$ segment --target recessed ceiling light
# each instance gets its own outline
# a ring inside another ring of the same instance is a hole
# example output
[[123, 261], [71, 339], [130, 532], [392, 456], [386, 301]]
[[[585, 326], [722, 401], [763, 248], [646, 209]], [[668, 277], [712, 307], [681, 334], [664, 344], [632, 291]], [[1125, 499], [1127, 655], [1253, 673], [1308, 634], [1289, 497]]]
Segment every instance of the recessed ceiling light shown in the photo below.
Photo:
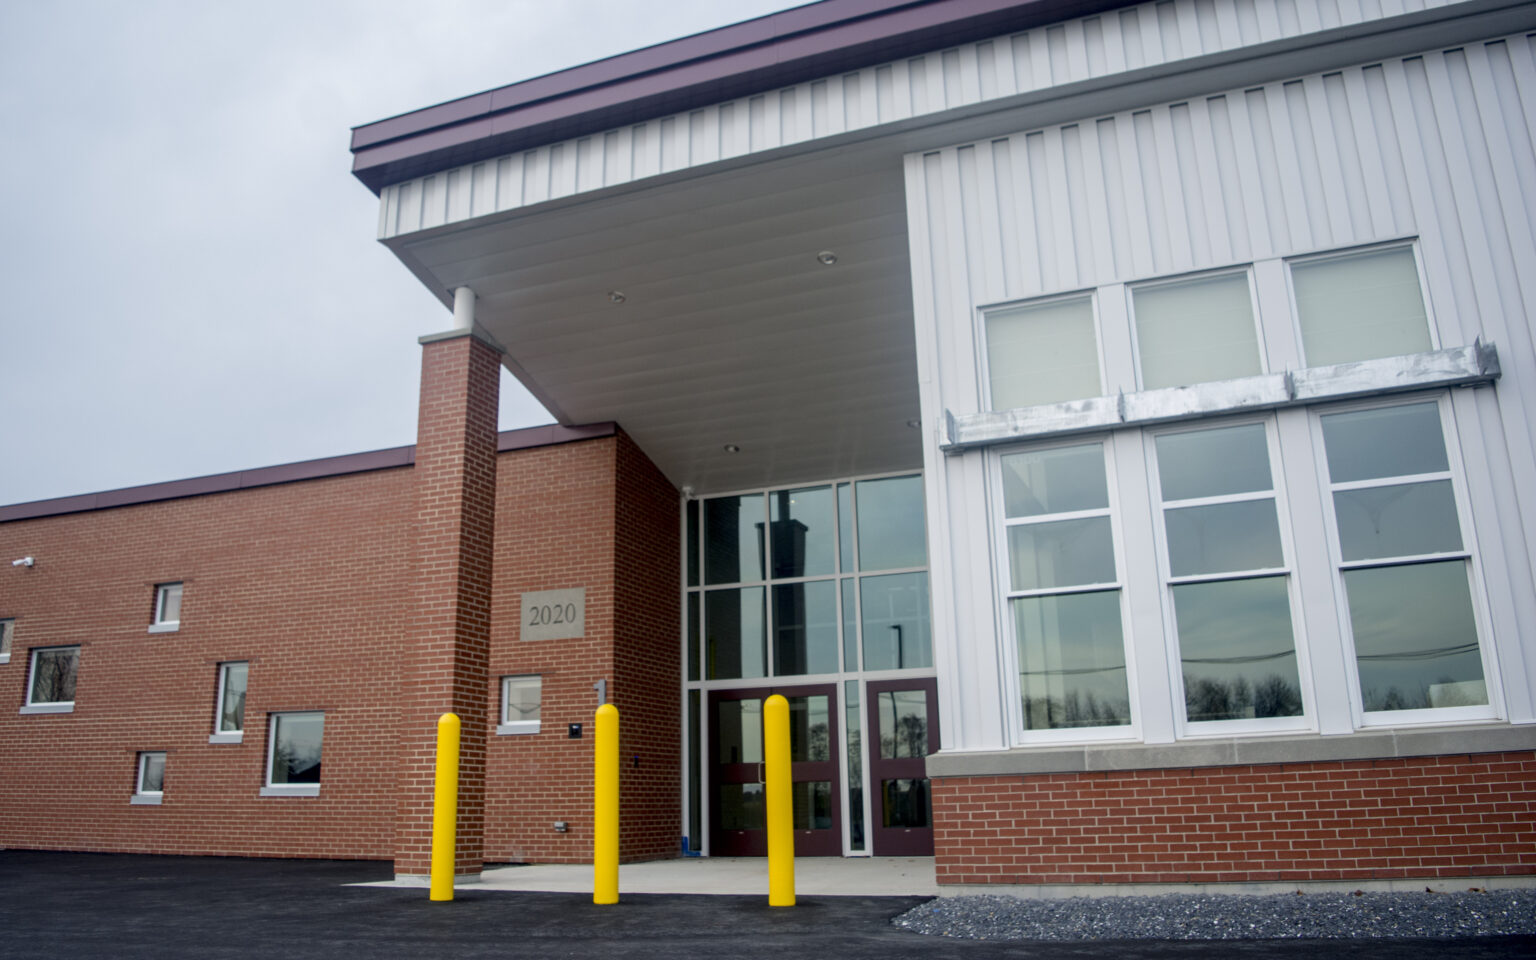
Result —
[[607, 293], [608, 298], [612, 303], [621, 304], [627, 300], [626, 295], [620, 291], [616, 290], [612, 290]]
[[724, 451], [731, 454], [739, 453], [741, 449], [739, 445], [732, 443], [724, 444]]
[[822, 250], [816, 256], [817, 260], [824, 266], [829, 266], [833, 265], [837, 262], [838, 258], [835, 252], [828, 250]]

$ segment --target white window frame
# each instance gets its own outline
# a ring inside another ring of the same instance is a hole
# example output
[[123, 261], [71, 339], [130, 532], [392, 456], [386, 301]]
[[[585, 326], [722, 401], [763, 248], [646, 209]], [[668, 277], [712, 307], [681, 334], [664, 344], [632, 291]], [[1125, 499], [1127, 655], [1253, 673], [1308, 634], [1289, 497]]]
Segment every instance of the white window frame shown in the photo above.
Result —
[[26, 701], [20, 710], [20, 714], [50, 714], [73, 713], [76, 701], [53, 701], [37, 703], [32, 700], [38, 662], [40, 653], [58, 650], [71, 650], [75, 651], [77, 694], [78, 696], [78, 675], [81, 646], [77, 644], [34, 647], [29, 652], [29, 666], [26, 690]]
[[[324, 718], [326, 711], [316, 710], [300, 710], [275, 712], [268, 714], [268, 732], [265, 765], [264, 784], [259, 794], [264, 797], [317, 797], [320, 792], [321, 783], [289, 784], [273, 784], [272, 774], [277, 738], [277, 730], [280, 719], [286, 717], [318, 716]], [[322, 734], [322, 756], [323, 754], [323, 732]]]
[[1293, 265], [1316, 263], [1408, 247], [1413, 257], [1432, 351], [1442, 349], [1442, 343], [1427, 282], [1423, 253], [1417, 236], [1394, 240], [1332, 249], [1283, 258], [1291, 334], [1294, 339], [1296, 354], [1303, 368], [1316, 366], [1307, 355], [1292, 271]]
[[178, 620], [165, 620], [165, 612], [166, 602], [173, 588], [177, 593], [179, 600], [184, 598], [184, 581], [169, 581], [156, 584], [153, 620], [148, 629], [149, 633], [175, 632], [179, 630], [180, 622], [180, 609], [178, 604]]
[[[1311, 681], [1311, 665], [1296, 569], [1296, 555], [1288, 501], [1285, 490], [1277, 423], [1271, 415], [1203, 420], [1145, 432], [1148, 485], [1156, 549], [1169, 687], [1176, 739], [1239, 735], [1314, 731], [1318, 729], [1317, 711]], [[1172, 588], [1185, 584], [1272, 578], [1285, 577], [1303, 713], [1299, 716], [1207, 721], [1188, 720]], [[1282, 553], [1281, 567], [1173, 577], [1165, 517], [1171, 508], [1264, 500], [1274, 501]], [[1162, 494], [1156, 440], [1160, 436], [1209, 431], [1258, 423], [1264, 428], [1271, 483], [1271, 490], [1165, 502]]]
[[242, 713], [242, 725], [240, 730], [222, 730], [223, 711], [229, 668], [243, 664], [247, 669], [247, 683], [249, 679], [249, 661], [245, 660], [219, 662], [218, 667], [218, 679], [212, 732], [207, 741], [211, 744], [238, 744], [243, 742], [244, 718]]
[[540, 711], [542, 715], [542, 674], [518, 674], [501, 676], [500, 689], [500, 717], [496, 730], [497, 735], [522, 735], [535, 734], [540, 731], [541, 720], [510, 720], [510, 702], [509, 697], [514, 681], [532, 679], [538, 682]]
[[[167, 755], [165, 751], [140, 751], [137, 756], [137, 771], [135, 783], [135, 791], [129, 802], [134, 805], [160, 805], [163, 801], [163, 779]], [[162, 765], [162, 788], [158, 790], [144, 790], [144, 781], [150, 757], [159, 757]]]
[[[1113, 436], [1107, 433], [1054, 438], [1046, 441], [997, 448], [989, 452], [988, 476], [992, 488], [989, 496], [993, 535], [993, 563], [998, 575], [998, 603], [995, 613], [1002, 628], [998, 633], [1003, 639], [1000, 659], [1004, 672], [1003, 687], [1009, 710], [1012, 744], [1024, 746], [1047, 744], [1095, 743], [1141, 741], [1144, 732], [1138, 681], [1137, 641], [1133, 633], [1121, 512], [1118, 501], [1119, 481], [1113, 451]], [[1031, 730], [1025, 728], [1016, 627], [1010, 601], [1017, 598], [1103, 592], [1118, 592], [1130, 719], [1127, 725]], [[1116, 575], [1115, 582], [1019, 591], [1012, 590], [1008, 527], [1071, 519], [1084, 519], [1107, 515], [1110, 519]], [[1003, 497], [1002, 459], [1010, 454], [1097, 444], [1103, 453], [1108, 504], [1106, 508], [1008, 520]]]
[[0, 664], [10, 663], [11, 655], [11, 647], [14, 639], [15, 625], [15, 618], [0, 618]]
[[[1477, 542], [1458, 437], [1447, 391], [1425, 394], [1407, 394], [1315, 407], [1309, 411], [1315, 466], [1321, 496], [1336, 603], [1339, 633], [1345, 660], [1352, 718], [1355, 729], [1434, 725], [1462, 722], [1484, 722], [1505, 717], [1502, 687]], [[1343, 574], [1348, 570], [1397, 566], [1459, 559], [1467, 564], [1470, 599], [1488, 700], [1487, 705], [1365, 712], [1354, 639]], [[1451, 483], [1462, 540], [1462, 550], [1416, 556], [1352, 561], [1344, 561], [1333, 496], [1335, 490], [1401, 484], [1422, 480], [1445, 480]], [[1404, 475], [1359, 482], [1331, 483], [1321, 417], [1332, 414], [1426, 403], [1436, 403], [1449, 470], [1437, 473]]]
[[1053, 303], [1087, 299], [1090, 307], [1098, 368], [1099, 393], [1089, 396], [1061, 402], [1075, 402], [1101, 396], [1110, 382], [1105, 355], [1105, 343], [1099, 299], [1100, 287], [1088, 287], [1039, 297], [988, 304], [978, 307], [973, 316], [973, 342], [979, 345], [977, 393], [978, 410], [995, 411], [1010, 409], [994, 407], [991, 398], [990, 351], [987, 336], [987, 319], [990, 314], [1022, 307], [1042, 306]]
[[[1126, 315], [1132, 352], [1132, 373], [1137, 390], [1170, 388], [1146, 388], [1142, 375], [1141, 348], [1135, 310], [1135, 291], [1227, 276], [1242, 275], [1247, 283], [1252, 323], [1259, 364], [1258, 376], [1271, 372], [1255, 279], [1253, 262], [1238, 265], [1169, 276], [1161, 276], [1154, 279], [1124, 283], [1124, 290]], [[1103, 361], [1101, 345], [1101, 366]]]

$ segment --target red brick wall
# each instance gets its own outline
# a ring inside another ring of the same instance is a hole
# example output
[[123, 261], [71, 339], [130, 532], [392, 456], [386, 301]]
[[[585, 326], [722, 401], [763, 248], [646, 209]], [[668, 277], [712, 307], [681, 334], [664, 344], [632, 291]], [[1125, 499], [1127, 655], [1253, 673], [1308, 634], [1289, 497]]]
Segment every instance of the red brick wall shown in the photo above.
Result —
[[[502, 675], [535, 674], [542, 676], [541, 727], [537, 734], [496, 736], [491, 716], [486, 807], [486, 860], [493, 861], [586, 862], [591, 856], [593, 714], [598, 704], [594, 682], [608, 679], [610, 697], [621, 710], [621, 824], [621, 859], [635, 860], [676, 854], [679, 818], [678, 601], [677, 493], [626, 436], [532, 450], [502, 460], [498, 473], [495, 581], [489, 692], [496, 699]], [[576, 640], [521, 641], [521, 593], [585, 586], [585, 636]], [[567, 727], [583, 724], [582, 740], [567, 739]], [[556, 820], [570, 825], [566, 834], [552, 829]]]
[[939, 883], [1087, 883], [1360, 880], [1536, 873], [1536, 753], [1507, 754], [1150, 771], [936, 779], [933, 796]]
[[[161, 853], [383, 858], [393, 855], [397, 740], [397, 669], [410, 608], [408, 531], [411, 517], [412, 470], [389, 470], [70, 515], [0, 524], [0, 556], [36, 556], [36, 567], [0, 570], [0, 617], [16, 617], [13, 656], [0, 667], [0, 846]], [[323, 709], [325, 718], [321, 795], [317, 798], [264, 798], [268, 712]], [[18, 715], [25, 696], [30, 646], [81, 645], [75, 711], [64, 715]], [[244, 742], [211, 745], [219, 661], [250, 660]], [[130, 806], [140, 750], [167, 752], [163, 806]], [[148, 634], [155, 582], [185, 581], [180, 631]]]

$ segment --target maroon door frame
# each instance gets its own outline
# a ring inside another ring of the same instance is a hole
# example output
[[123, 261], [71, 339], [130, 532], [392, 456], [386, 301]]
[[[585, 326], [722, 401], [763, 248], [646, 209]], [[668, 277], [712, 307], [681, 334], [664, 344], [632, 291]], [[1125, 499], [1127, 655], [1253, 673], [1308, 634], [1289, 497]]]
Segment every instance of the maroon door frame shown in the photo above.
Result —
[[940, 748], [940, 730], [937, 706], [936, 678], [892, 680], [870, 681], [866, 684], [866, 738], [868, 743], [870, 807], [872, 821], [867, 831], [872, 841], [871, 854], [878, 856], [933, 856], [933, 840], [931, 798], [929, 802], [929, 824], [925, 827], [886, 827], [885, 822], [883, 785], [885, 781], [899, 779], [922, 780], [925, 793], [928, 789], [925, 758], [882, 759], [879, 710], [880, 692], [923, 691], [926, 695], [927, 725], [927, 751], [931, 754]]
[[705, 758], [709, 776], [711, 856], [766, 856], [766, 830], [724, 830], [721, 825], [719, 794], [722, 785], [760, 783], [760, 765], [756, 763], [723, 763], [718, 761], [718, 705], [722, 702], [766, 698], [776, 693], [787, 697], [828, 696], [829, 760], [792, 762], [792, 782], [827, 781], [831, 784], [831, 828], [826, 830], [795, 830], [795, 855], [800, 856], [842, 856], [842, 835], [839, 757], [838, 693], [836, 684], [809, 684], [708, 691], [706, 722], [709, 732], [709, 753]]

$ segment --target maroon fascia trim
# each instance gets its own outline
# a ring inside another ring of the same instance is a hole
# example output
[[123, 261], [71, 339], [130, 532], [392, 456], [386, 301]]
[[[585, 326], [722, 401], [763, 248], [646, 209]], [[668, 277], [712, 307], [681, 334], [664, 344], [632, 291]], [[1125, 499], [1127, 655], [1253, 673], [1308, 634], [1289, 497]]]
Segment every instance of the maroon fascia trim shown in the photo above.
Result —
[[[297, 481], [338, 476], [413, 465], [415, 445], [387, 449], [119, 489], [110, 491], [37, 501], [0, 507], [0, 523], [81, 512], [280, 484]], [[616, 435], [618, 428], [612, 421], [598, 424], [567, 426], [557, 424], [500, 432], [498, 436], [498, 453]]]
[[1125, 0], [827, 0], [636, 51], [353, 128], [354, 175], [377, 194], [387, 185], [439, 170], [797, 83], [911, 55], [1126, 5]]

